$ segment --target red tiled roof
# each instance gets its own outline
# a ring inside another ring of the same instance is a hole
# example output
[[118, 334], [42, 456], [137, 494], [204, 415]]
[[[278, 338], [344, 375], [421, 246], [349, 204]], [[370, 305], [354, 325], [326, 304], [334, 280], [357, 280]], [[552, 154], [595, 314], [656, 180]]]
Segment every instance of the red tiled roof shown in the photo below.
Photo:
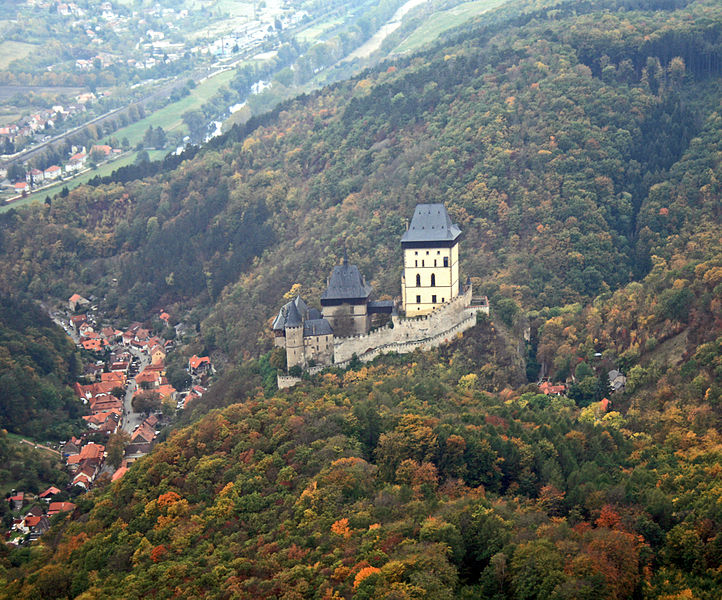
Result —
[[538, 386], [541, 392], [547, 395], [558, 394], [562, 394], [566, 391], [566, 387], [564, 384], [554, 385], [549, 382], [543, 382]]
[[41, 498], [44, 498], [48, 496], [56, 495], [56, 494], [60, 493], [61, 490], [53, 486], [50, 487], [38, 496]]
[[71, 511], [75, 509], [76, 505], [70, 502], [51, 502], [48, 508], [48, 515], [56, 514], [60, 512]]
[[210, 360], [208, 356], [200, 357], [193, 355], [189, 360], [189, 365], [192, 369], [196, 369], [205, 363], [210, 365]]
[[97, 444], [93, 443], [89, 443], [81, 448], [79, 456], [81, 460], [92, 459], [98, 459], [102, 458], [105, 450], [104, 446]]
[[121, 467], [112, 475], [111, 480], [113, 482], [121, 478], [128, 470], [128, 468], [123, 466], [124, 467]]
[[30, 516], [25, 518], [25, 525], [28, 527], [33, 528], [37, 526], [43, 518], [42, 516]]

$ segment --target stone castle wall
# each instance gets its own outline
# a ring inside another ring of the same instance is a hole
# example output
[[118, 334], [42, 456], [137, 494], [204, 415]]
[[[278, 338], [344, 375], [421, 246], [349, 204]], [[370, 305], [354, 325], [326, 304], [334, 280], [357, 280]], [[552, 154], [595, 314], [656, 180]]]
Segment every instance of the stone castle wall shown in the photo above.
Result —
[[[381, 354], [390, 352], [407, 353], [414, 351], [418, 348], [427, 349], [437, 347], [452, 340], [455, 335], [462, 333], [467, 330], [476, 325], [476, 313], [472, 314], [466, 314], [462, 320], [447, 330], [427, 338], [403, 342], [393, 342], [381, 347], [375, 348], [357, 356], [361, 362], [369, 362]], [[344, 369], [350, 362], [350, 358], [340, 363], [336, 362], [334, 366], [338, 366]]]
[[[431, 347], [441, 344], [449, 336], [469, 328], [475, 323], [475, 315], [478, 308], [470, 309], [472, 290], [470, 285], [461, 295], [425, 316], [412, 318], [401, 318], [394, 316], [391, 324], [367, 334], [334, 339], [334, 364], [347, 363], [355, 353], [361, 360], [369, 360], [382, 352], [410, 352], [416, 348], [423, 346]], [[465, 325], [465, 329], [458, 329]]]

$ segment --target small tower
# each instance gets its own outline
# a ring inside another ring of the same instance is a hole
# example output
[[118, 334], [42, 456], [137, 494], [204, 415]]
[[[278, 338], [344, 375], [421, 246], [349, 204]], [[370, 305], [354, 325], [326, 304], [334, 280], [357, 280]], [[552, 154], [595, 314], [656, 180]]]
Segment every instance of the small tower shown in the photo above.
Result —
[[286, 354], [287, 358], [287, 367], [290, 368], [297, 365], [303, 368], [306, 366], [305, 361], [303, 333], [304, 328], [303, 323], [303, 317], [299, 312], [294, 301], [288, 305], [285, 323]]
[[403, 308], [407, 317], [428, 314], [437, 307], [459, 296], [459, 261], [458, 244], [462, 233], [459, 227], [452, 223], [444, 204], [417, 204], [411, 222], [401, 241], [404, 259], [404, 269], [402, 277], [402, 298]]

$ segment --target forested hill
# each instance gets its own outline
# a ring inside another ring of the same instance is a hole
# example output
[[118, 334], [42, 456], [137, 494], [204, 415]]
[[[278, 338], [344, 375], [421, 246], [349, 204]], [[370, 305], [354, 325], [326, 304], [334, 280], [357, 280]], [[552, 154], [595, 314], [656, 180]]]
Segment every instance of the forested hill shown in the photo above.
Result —
[[[512, 4], [455, 34], [434, 48], [294, 101], [171, 169], [140, 179], [80, 188], [44, 207], [2, 215], [0, 286], [68, 298], [70, 289], [91, 289], [121, 313], [140, 316], [161, 305], [201, 322], [203, 343], [234, 358], [198, 404], [198, 422], [176, 431], [118, 481], [90, 492], [31, 551], [0, 548], [0, 598], [221, 598], [433, 600], [480, 598], [519, 600], [625, 599], [716, 600], [722, 587], [721, 440], [722, 367], [721, 116], [719, 112], [722, 10], [718, 1], [605, 0], [574, 3], [541, 2]], [[382, 357], [372, 364], [327, 372], [279, 394], [261, 381], [274, 374], [269, 359], [242, 361], [269, 346], [266, 323], [291, 285], [302, 282], [306, 298], [316, 298], [344, 247], [380, 293], [398, 294], [401, 259], [398, 242], [415, 203], [443, 200], [464, 231], [462, 266], [492, 298], [492, 315], [451, 344], [428, 353]], [[532, 380], [540, 363], [553, 379], [574, 378], [566, 397], [548, 397], [526, 383], [515, 334], [530, 325], [527, 371]], [[618, 367], [628, 376], [625, 390], [610, 394], [607, 372]]]
[[[669, 264], [660, 258], [644, 281], [627, 285], [612, 297], [580, 311], [570, 307], [543, 323], [539, 352], [579, 357], [593, 382], [591, 398], [583, 398], [586, 379], [581, 379], [579, 400], [541, 395], [535, 386], [495, 389], [514, 384], [515, 372], [498, 366], [504, 353], [493, 324], [483, 322], [449, 346], [427, 353], [390, 357], [348, 372], [328, 372], [281, 394], [243, 393], [244, 378], [229, 370], [215, 390], [226, 403], [241, 400], [172, 435], [117, 482], [81, 499], [77, 513], [60, 520], [33, 552], [0, 550], [0, 598], [144, 599], [171, 598], [441, 600], [483, 598], [518, 600], [652, 598], [713, 600], [719, 597], [722, 523], [719, 509], [720, 407], [722, 400], [722, 251], [719, 238], [699, 234], [690, 247], [678, 249]], [[613, 395], [611, 408], [594, 390], [609, 393], [597, 384], [617, 352], [625, 354], [630, 367], [627, 391]], [[677, 355], [664, 348], [682, 335], [692, 344]], [[673, 309], [681, 289], [687, 290], [689, 311]], [[593, 338], [608, 349], [595, 365]]]
[[0, 428], [11, 432], [34, 437], [39, 440], [57, 440], [68, 439], [78, 428], [82, 409], [70, 387], [80, 373], [81, 365], [75, 346], [62, 329], [51, 321], [44, 311], [31, 300], [0, 295]]
[[[719, 142], [720, 25], [722, 8], [713, 0], [691, 2], [553, 3], [520, 19], [505, 8], [432, 49], [291, 102], [171, 170], [147, 178], [80, 188], [44, 207], [2, 215], [0, 286], [64, 298], [74, 289], [90, 289], [123, 315], [141, 318], [163, 305], [203, 322], [201, 330], [208, 350], [255, 354], [269, 346], [265, 324], [292, 283], [301, 283], [308, 298], [315, 298], [344, 247], [381, 294], [398, 295], [400, 271], [399, 239], [416, 202], [443, 200], [466, 233], [461, 255], [464, 273], [476, 276], [495, 301], [507, 298], [525, 308], [543, 308], [591, 298], [648, 272], [653, 254], [664, 254], [669, 236], [685, 235], [706, 218], [719, 219], [718, 159], [713, 146]], [[682, 158], [690, 168], [683, 174], [675, 166]]]

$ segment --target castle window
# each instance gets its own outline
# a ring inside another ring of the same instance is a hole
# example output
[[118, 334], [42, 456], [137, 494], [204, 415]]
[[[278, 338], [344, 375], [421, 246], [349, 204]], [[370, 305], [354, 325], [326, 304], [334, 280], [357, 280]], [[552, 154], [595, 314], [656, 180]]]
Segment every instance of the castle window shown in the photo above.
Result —
[[415, 267], [418, 267], [418, 260], [415, 260]]
[[444, 303], [445, 302], [445, 298], [442, 297], [442, 303]]
[[431, 277], [431, 287], [434, 287], [436, 282], [435, 281], [435, 274], [432, 274]]
[[437, 251], [437, 255], [440, 255], [440, 251]]
[[429, 251], [427, 249], [426, 254], [427, 255], [429, 255]]
[[437, 297], [436, 295], [432, 295], [432, 303], [436, 303], [437, 301]]
[[444, 267], [448, 267], [449, 265], [449, 260], [447, 256], [443, 257], [443, 265]]
[[420, 274], [417, 274], [416, 277], [416, 287], [421, 287], [421, 279]]
[[438, 260], [434, 259], [434, 267], [438, 266], [437, 265], [437, 261]]
[[419, 304], [421, 303], [421, 297], [422, 296], [418, 295], [416, 297], [416, 303]]
[[424, 261], [423, 259], [422, 261], [422, 267], [424, 267], [425, 266]]
[[418, 251], [415, 251], [415, 255], [418, 255]]

